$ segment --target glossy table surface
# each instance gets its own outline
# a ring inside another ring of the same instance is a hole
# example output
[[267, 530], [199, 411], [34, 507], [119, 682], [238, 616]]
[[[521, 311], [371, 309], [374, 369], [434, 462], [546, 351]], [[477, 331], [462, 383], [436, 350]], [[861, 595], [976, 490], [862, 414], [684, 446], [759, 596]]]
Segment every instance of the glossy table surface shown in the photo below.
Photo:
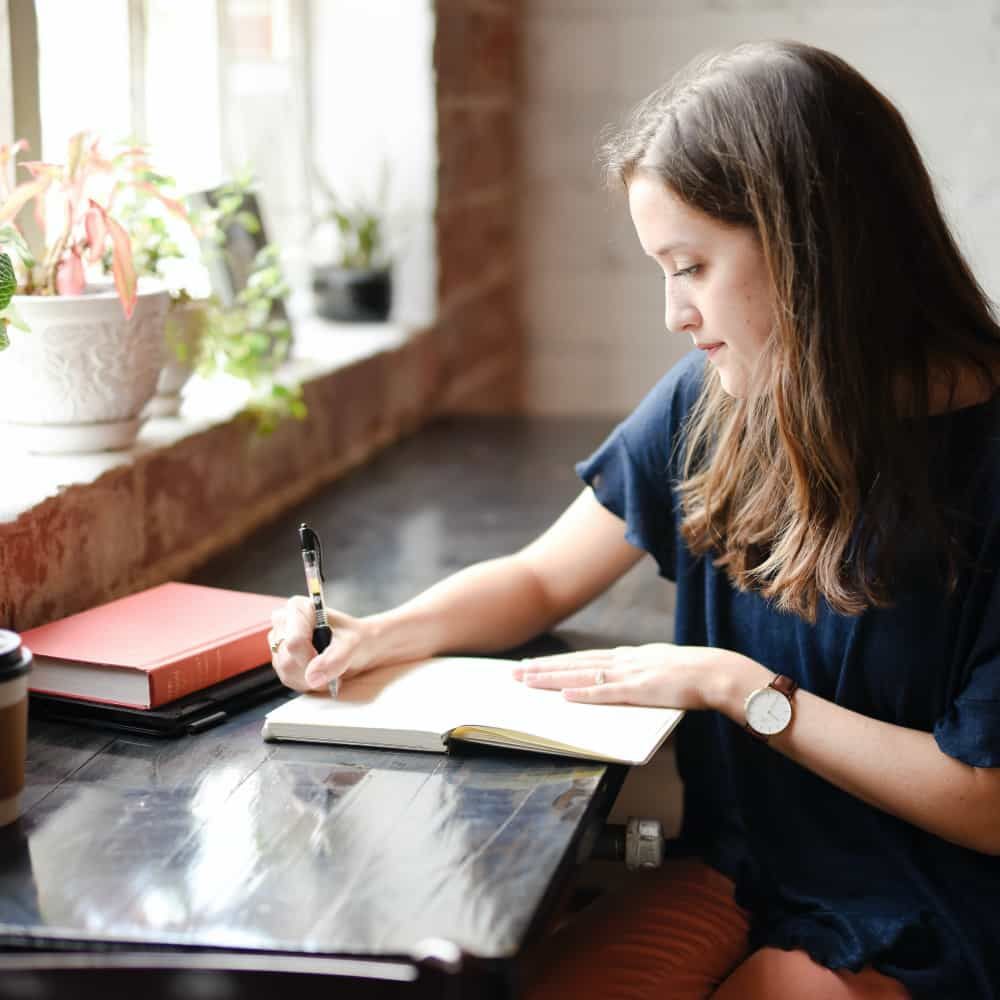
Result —
[[[85, 942], [371, 956], [414, 955], [428, 939], [447, 939], [472, 956], [500, 962], [514, 957], [545, 919], [574, 865], [586, 854], [622, 778], [622, 769], [569, 759], [469, 749], [442, 755], [261, 742], [261, 718], [279, 697], [196, 736], [163, 741], [32, 719], [24, 816], [0, 835], [0, 943]], [[303, 590], [296, 527], [308, 520], [324, 538], [329, 604], [360, 615], [393, 605], [462, 565], [517, 549], [546, 527], [581, 488], [571, 466], [601, 441], [610, 424], [585, 419], [465, 418], [438, 422], [378, 456], [199, 571], [192, 581], [279, 595]], [[665, 595], [648, 560], [545, 641], [571, 648], [648, 641], [670, 635]]]

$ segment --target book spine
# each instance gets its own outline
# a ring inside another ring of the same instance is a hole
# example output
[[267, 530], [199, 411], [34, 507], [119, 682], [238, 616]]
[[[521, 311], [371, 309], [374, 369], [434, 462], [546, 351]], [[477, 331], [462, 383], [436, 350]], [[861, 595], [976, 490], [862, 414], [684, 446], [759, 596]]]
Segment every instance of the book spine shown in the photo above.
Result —
[[266, 638], [268, 627], [263, 625], [259, 630], [232, 639], [221, 645], [186, 656], [171, 663], [159, 665], [148, 673], [149, 684], [150, 707], [155, 708], [257, 667], [268, 662], [269, 656]]

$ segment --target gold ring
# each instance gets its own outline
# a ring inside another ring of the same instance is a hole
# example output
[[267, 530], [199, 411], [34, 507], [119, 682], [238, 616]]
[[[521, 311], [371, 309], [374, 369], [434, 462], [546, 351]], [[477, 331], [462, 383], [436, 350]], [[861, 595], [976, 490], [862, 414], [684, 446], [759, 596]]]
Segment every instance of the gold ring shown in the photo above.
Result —
[[605, 681], [605, 676], [604, 671], [598, 670], [595, 674], [594, 681], [595, 685], [603, 685]]
[[285, 636], [280, 636], [269, 643], [270, 651], [272, 655], [276, 654], [279, 648], [284, 641]]

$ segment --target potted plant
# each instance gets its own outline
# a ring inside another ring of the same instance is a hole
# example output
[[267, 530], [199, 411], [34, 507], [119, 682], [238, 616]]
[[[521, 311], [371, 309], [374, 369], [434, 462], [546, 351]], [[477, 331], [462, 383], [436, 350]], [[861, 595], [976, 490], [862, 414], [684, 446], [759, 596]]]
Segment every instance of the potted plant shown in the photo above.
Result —
[[227, 257], [227, 235], [235, 224], [254, 234], [262, 227], [249, 196], [254, 180], [248, 171], [214, 191], [211, 201], [184, 199], [177, 195], [171, 179], [155, 171], [146, 159], [132, 161], [123, 220], [132, 240], [137, 271], [161, 279], [170, 290], [171, 300], [166, 319], [166, 360], [147, 412], [154, 416], [172, 416], [179, 410], [181, 389], [195, 371], [205, 379], [224, 374], [240, 380], [248, 390], [247, 409], [256, 417], [258, 429], [267, 432], [284, 416], [304, 417], [300, 388], [277, 381], [277, 371], [289, 352], [291, 330], [286, 318], [276, 306], [287, 292], [277, 249], [266, 243], [247, 266], [244, 287], [223, 299], [209, 291], [208, 267]]
[[331, 230], [335, 241], [334, 262], [313, 266], [312, 285], [316, 310], [322, 317], [345, 322], [383, 322], [389, 317], [392, 301], [392, 275], [386, 239], [386, 215], [387, 171], [383, 168], [374, 199], [359, 197], [350, 202], [341, 197], [326, 180], [320, 171], [316, 170], [317, 185], [325, 201], [325, 206], [316, 223], [316, 227]]
[[247, 386], [249, 393], [245, 409], [254, 418], [258, 433], [270, 433], [283, 418], [304, 419], [307, 413], [300, 386], [278, 378], [278, 370], [290, 353], [291, 329], [280, 305], [288, 291], [277, 248], [266, 243], [254, 256], [243, 288], [236, 292], [231, 303], [226, 305], [214, 300], [209, 312], [197, 364], [198, 374], [208, 378], [221, 374], [235, 377]]
[[[193, 219], [188, 207], [176, 192], [173, 180], [153, 168], [146, 147], [136, 147], [132, 156], [118, 162], [120, 191], [119, 216], [130, 240], [136, 273], [140, 276], [156, 279], [168, 289], [170, 299], [164, 323], [165, 353], [154, 396], [146, 406], [145, 415], [152, 417], [177, 415], [181, 402], [181, 391], [194, 371], [207, 321], [210, 302], [205, 286], [200, 293], [192, 288], [190, 267], [185, 266], [198, 246], [193, 231]], [[110, 272], [112, 261], [105, 255], [104, 269]]]
[[[0, 361], [0, 422], [29, 450], [39, 452], [76, 452], [125, 448], [133, 442], [143, 419], [141, 413], [154, 391], [162, 363], [164, 317], [168, 303], [168, 293], [158, 285], [137, 279], [129, 236], [114, 214], [114, 200], [120, 192], [116, 177], [117, 159], [105, 159], [96, 140], [81, 132], [70, 139], [65, 163], [21, 162], [30, 179], [7, 190], [7, 167], [25, 147], [23, 141], [0, 149], [0, 249], [14, 245], [20, 258], [15, 264], [17, 291], [10, 301], [27, 332], [20, 331]], [[31, 204], [46, 239], [39, 253], [22, 242], [15, 219]], [[112, 279], [111, 286], [98, 278], [100, 261], [107, 257]]]
[[279, 249], [264, 239], [263, 227], [258, 211], [252, 171], [245, 169], [234, 178], [191, 204], [192, 227], [202, 246], [200, 260], [219, 281], [220, 272], [225, 272], [225, 294], [211, 297], [202, 340], [196, 361], [196, 371], [203, 379], [227, 375], [240, 381], [249, 392], [244, 409], [254, 419], [257, 432], [267, 434], [284, 418], [304, 419], [307, 413], [299, 384], [279, 375], [279, 369], [291, 354], [291, 329], [283, 304], [289, 290], [283, 271]]

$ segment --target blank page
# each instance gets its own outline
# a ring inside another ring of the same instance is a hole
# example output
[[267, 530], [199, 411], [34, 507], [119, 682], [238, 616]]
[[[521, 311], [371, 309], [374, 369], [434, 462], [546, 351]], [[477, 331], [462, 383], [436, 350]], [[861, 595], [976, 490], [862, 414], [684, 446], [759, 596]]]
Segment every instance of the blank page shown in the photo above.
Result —
[[289, 702], [267, 715], [271, 735], [296, 736], [287, 729], [275, 733], [278, 723], [348, 729], [367, 728], [378, 730], [379, 742], [384, 743], [387, 733], [410, 731], [476, 739], [475, 729], [530, 736], [553, 749], [578, 750], [589, 756], [631, 762], [645, 762], [684, 714], [675, 709], [583, 704], [566, 701], [561, 692], [530, 688], [512, 678], [513, 661], [470, 657], [441, 657], [371, 671], [343, 681], [338, 698], [312, 693]]

